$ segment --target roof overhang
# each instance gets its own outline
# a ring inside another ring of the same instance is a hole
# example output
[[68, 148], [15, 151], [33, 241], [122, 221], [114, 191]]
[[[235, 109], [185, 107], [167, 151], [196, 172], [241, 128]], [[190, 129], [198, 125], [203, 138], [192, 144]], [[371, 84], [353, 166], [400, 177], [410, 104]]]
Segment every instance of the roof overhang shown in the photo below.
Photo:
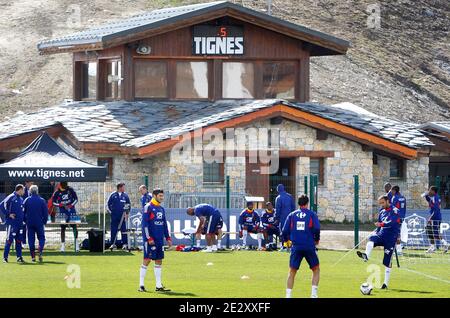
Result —
[[[390, 154], [394, 156], [406, 159], [416, 159], [419, 155], [419, 150], [408, 147], [345, 125], [340, 124], [313, 114], [281, 104], [278, 104], [271, 107], [265, 108], [236, 118], [211, 125], [195, 131], [191, 131], [183, 135], [184, 140], [192, 139], [198, 134], [202, 133], [204, 129], [214, 128], [223, 130], [227, 128], [240, 127], [245, 126], [257, 120], [263, 120], [277, 117], [281, 117], [307, 126], [326, 131], [333, 134], [358, 143]], [[134, 155], [135, 158], [143, 158], [152, 156], [170, 151], [180, 141], [176, 138], [172, 138], [139, 148]]]
[[346, 53], [350, 45], [348, 41], [280, 19], [230, 2], [221, 2], [214, 5], [171, 17], [145, 25], [139, 26], [122, 31], [99, 37], [95, 39], [66, 41], [65, 45], [43, 41], [38, 44], [38, 49], [41, 54], [50, 54], [68, 52], [79, 52], [93, 50], [100, 50], [118, 46], [148, 37], [154, 36], [226, 16], [238, 19], [261, 27], [305, 42], [305, 48], [311, 52], [311, 56], [336, 55], [341, 55]]

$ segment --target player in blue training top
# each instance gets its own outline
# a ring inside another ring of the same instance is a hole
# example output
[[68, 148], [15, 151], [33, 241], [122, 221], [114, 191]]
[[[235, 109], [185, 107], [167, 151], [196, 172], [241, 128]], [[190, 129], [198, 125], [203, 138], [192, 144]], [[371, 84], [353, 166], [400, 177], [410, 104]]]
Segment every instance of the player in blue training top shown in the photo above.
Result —
[[48, 219], [48, 211], [47, 202], [43, 198], [39, 196], [38, 191], [38, 186], [32, 184], [29, 189], [29, 196], [23, 202], [25, 222], [27, 226], [28, 241], [32, 262], [36, 262], [35, 241], [36, 235], [39, 243], [38, 248], [38, 252], [39, 262], [43, 262], [43, 251], [45, 243], [45, 225]]
[[218, 249], [216, 242], [216, 235], [219, 234], [221, 238], [221, 229], [223, 224], [223, 220], [221, 214], [219, 210], [213, 206], [209, 204], [203, 203], [204, 204], [199, 204], [194, 207], [187, 208], [186, 213], [191, 216], [195, 216], [199, 218], [200, 222], [197, 228], [197, 234], [201, 234], [206, 223], [207, 227], [205, 233], [207, 244], [207, 248], [201, 252], [216, 252]]
[[130, 212], [131, 208], [130, 200], [128, 195], [125, 191], [125, 183], [118, 183], [116, 187], [117, 191], [111, 193], [108, 200], [107, 204], [108, 210], [111, 215], [111, 245], [110, 249], [112, 250], [116, 248], [117, 236], [119, 230], [121, 233], [121, 241], [123, 250], [128, 250], [128, 235], [127, 226], [128, 216]]
[[161, 189], [155, 189], [152, 191], [153, 199], [145, 206], [142, 221], [143, 244], [144, 258], [140, 270], [140, 286], [138, 291], [145, 292], [144, 282], [148, 266], [152, 259], [155, 263], [154, 268], [154, 272], [156, 283], [156, 292], [168, 292], [171, 290], [166, 288], [162, 285], [161, 275], [162, 277], [162, 261], [164, 258], [164, 239], [165, 239], [170, 249], [172, 242], [169, 232], [164, 207], [160, 206], [164, 199], [164, 191]]
[[286, 298], [290, 298], [294, 284], [295, 277], [302, 261], [304, 257], [312, 271], [312, 285], [311, 298], [317, 298], [318, 287], [320, 275], [319, 262], [315, 246], [319, 244], [320, 236], [320, 224], [316, 214], [308, 209], [309, 198], [305, 195], [301, 195], [298, 200], [299, 209], [292, 212], [287, 217], [282, 229], [282, 234], [284, 241], [292, 241], [290, 260], [290, 269], [287, 281]]
[[380, 206], [378, 221], [374, 224], [379, 230], [373, 235], [369, 237], [369, 240], [366, 245], [365, 254], [357, 250], [357, 255], [366, 262], [367, 262], [374, 247], [379, 246], [384, 246], [384, 253], [383, 264], [385, 267], [385, 277], [384, 282], [381, 288], [383, 289], [387, 289], [389, 281], [391, 269], [392, 257], [394, 252], [394, 248], [398, 239], [400, 231], [400, 221], [399, 210], [391, 204], [387, 194], [378, 198], [378, 203]]
[[141, 185], [139, 188], [139, 191], [141, 195], [140, 203], [141, 202], [142, 211], [144, 211], [144, 209], [145, 205], [149, 203], [151, 201], [152, 197], [148, 191], [147, 187], [145, 185]]
[[408, 234], [407, 224], [402, 222], [406, 216], [406, 200], [404, 196], [400, 193], [400, 189], [398, 185], [396, 185], [392, 187], [391, 192], [392, 193], [391, 204], [398, 209], [399, 213], [400, 221], [400, 240], [396, 246], [397, 253], [398, 255], [402, 255], [402, 241], [407, 242], [407, 238]]
[[[78, 202], [78, 198], [76, 193], [74, 189], [69, 186], [67, 182], [60, 182], [58, 189], [54, 193], [52, 198], [53, 206], [59, 208], [59, 213], [64, 216], [66, 224], [67, 223], [71, 222], [71, 217], [76, 215], [76, 211], [75, 206]], [[61, 252], [65, 252], [65, 233], [67, 225], [63, 224], [65, 225], [61, 225]], [[74, 231], [75, 240], [78, 238], [78, 232], [76, 224], [71, 224], [71, 226]], [[74, 249], [78, 252], [80, 247], [76, 244]]]
[[10, 249], [13, 241], [15, 241], [15, 245], [17, 260], [20, 263], [24, 263], [22, 256], [23, 225], [24, 224], [23, 201], [24, 185], [18, 184], [15, 188], [15, 192], [14, 192], [8, 196], [1, 202], [3, 211], [6, 217], [6, 241], [4, 249], [3, 262], [7, 263]]
[[427, 222], [426, 232], [430, 242], [430, 246], [426, 253], [434, 253], [436, 249], [436, 243], [440, 240], [443, 247], [443, 252], [446, 253], [448, 252], [449, 246], [448, 242], [440, 236], [440, 226], [442, 219], [441, 211], [440, 208], [441, 200], [438, 194], [438, 188], [435, 186], [431, 186], [428, 191], [421, 195], [427, 200], [430, 209], [429, 211], [430, 215]]
[[247, 241], [248, 233], [252, 233], [257, 234], [258, 250], [262, 250], [262, 236], [263, 238], [262, 229], [260, 226], [260, 222], [261, 220], [259, 214], [254, 209], [254, 202], [247, 202], [247, 208], [242, 211], [239, 217], [238, 221], [240, 228], [240, 236], [242, 237], [244, 248], [248, 249], [247, 245]]
[[273, 237], [275, 236], [279, 237], [280, 233], [278, 221], [276, 217], [276, 213], [271, 202], [266, 202], [266, 208], [261, 217], [261, 225], [263, 232], [264, 238], [266, 245], [266, 250], [270, 251], [271, 250], [276, 250], [276, 246], [274, 246], [273, 241]]

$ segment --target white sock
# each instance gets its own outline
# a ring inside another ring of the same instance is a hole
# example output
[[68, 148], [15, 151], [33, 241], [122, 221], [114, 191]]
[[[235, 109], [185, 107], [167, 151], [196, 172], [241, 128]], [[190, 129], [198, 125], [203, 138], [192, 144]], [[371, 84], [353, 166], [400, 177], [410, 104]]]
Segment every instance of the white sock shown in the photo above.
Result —
[[247, 234], [248, 234], [247, 230], [243, 230], [243, 245], [246, 246], [247, 244]]
[[161, 288], [162, 286], [161, 280], [162, 270], [162, 266], [160, 265], [154, 265], [154, 273], [156, 282], [156, 286], [157, 288]]
[[147, 270], [147, 266], [143, 265], [141, 265], [140, 270], [140, 286], [144, 286], [144, 283]]
[[370, 241], [369, 241], [366, 246], [365, 254], [366, 254], [369, 259], [370, 257], [370, 255], [374, 247], [374, 242]]
[[311, 296], [313, 297], [317, 297], [318, 287], [319, 286], [312, 285]]
[[448, 245], [447, 241], [445, 239], [441, 239], [441, 244], [445, 246]]
[[220, 250], [221, 246], [221, 239], [217, 240], [217, 246]]
[[390, 276], [391, 268], [387, 267], [385, 267], [385, 276], [384, 283], [387, 287], [389, 282]]
[[217, 250], [217, 245], [212, 245], [212, 250]]
[[201, 243], [201, 240], [196, 240], [196, 247], [199, 248]]
[[397, 253], [402, 253], [402, 245], [401, 244], [397, 244], [396, 247]]
[[258, 248], [261, 249], [262, 245], [262, 235], [263, 234], [259, 233], [257, 235], [258, 244]]
[[291, 298], [292, 290], [293, 289], [286, 289], [286, 298]]

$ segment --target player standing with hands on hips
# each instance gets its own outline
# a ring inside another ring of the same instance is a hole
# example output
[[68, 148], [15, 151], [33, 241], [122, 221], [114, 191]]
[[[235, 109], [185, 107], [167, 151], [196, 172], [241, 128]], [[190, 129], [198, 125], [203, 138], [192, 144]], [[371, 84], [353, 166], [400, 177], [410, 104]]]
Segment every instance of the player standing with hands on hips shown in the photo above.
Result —
[[6, 241], [4, 249], [3, 262], [8, 264], [8, 258], [10, 249], [13, 241], [15, 241], [16, 254], [18, 263], [24, 263], [22, 256], [22, 244], [24, 219], [23, 206], [23, 199], [24, 187], [21, 183], [15, 186], [15, 192], [14, 192], [4, 199], [1, 204], [2, 205], [2, 209], [6, 216]]
[[312, 271], [312, 283], [311, 298], [318, 298], [318, 285], [320, 276], [319, 261], [316, 250], [316, 245], [318, 245], [320, 238], [320, 224], [317, 215], [312, 211], [308, 209], [309, 198], [305, 195], [301, 195], [298, 200], [299, 209], [290, 213], [287, 217], [282, 230], [282, 235], [285, 241], [292, 240], [292, 245], [290, 259], [290, 269], [287, 281], [286, 298], [290, 298], [294, 284], [296, 274], [304, 257]]
[[156, 283], [156, 292], [168, 292], [171, 290], [166, 288], [162, 285], [162, 261], [164, 258], [164, 238], [167, 242], [169, 249], [172, 245], [172, 241], [169, 233], [166, 219], [165, 210], [161, 205], [164, 200], [164, 191], [161, 189], [154, 189], [152, 193], [154, 198], [145, 206], [142, 221], [143, 244], [144, 258], [140, 270], [140, 286], [138, 290], [140, 292], [146, 292], [144, 282], [148, 266], [152, 259], [155, 263], [154, 268], [154, 272]]

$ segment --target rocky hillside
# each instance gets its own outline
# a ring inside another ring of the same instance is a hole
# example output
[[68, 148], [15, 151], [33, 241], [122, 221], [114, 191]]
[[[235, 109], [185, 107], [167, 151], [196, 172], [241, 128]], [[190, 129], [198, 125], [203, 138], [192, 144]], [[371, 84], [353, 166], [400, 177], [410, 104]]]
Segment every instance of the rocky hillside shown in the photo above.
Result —
[[[363, 0], [273, 0], [273, 15], [350, 40], [353, 44], [346, 57], [313, 58], [311, 74], [311, 100], [326, 103], [351, 102], [375, 113], [408, 121], [422, 122], [432, 120], [450, 119], [450, 24], [450, 2], [446, 0], [385, 0], [381, 1]], [[75, 6], [73, 0], [0, 0], [0, 118], [13, 115], [18, 111], [28, 112], [40, 108], [60, 103], [65, 98], [71, 98], [72, 79], [70, 54], [39, 56], [35, 45], [39, 40], [72, 33], [87, 27], [156, 8], [199, 2], [200, 1], [99, 0], [93, 1], [79, 0]], [[266, 0], [245, 1], [235, 0], [234, 2], [260, 10], [266, 10]], [[378, 10], [381, 19], [372, 19]], [[380, 7], [369, 7], [374, 3], [378, 3]]]

